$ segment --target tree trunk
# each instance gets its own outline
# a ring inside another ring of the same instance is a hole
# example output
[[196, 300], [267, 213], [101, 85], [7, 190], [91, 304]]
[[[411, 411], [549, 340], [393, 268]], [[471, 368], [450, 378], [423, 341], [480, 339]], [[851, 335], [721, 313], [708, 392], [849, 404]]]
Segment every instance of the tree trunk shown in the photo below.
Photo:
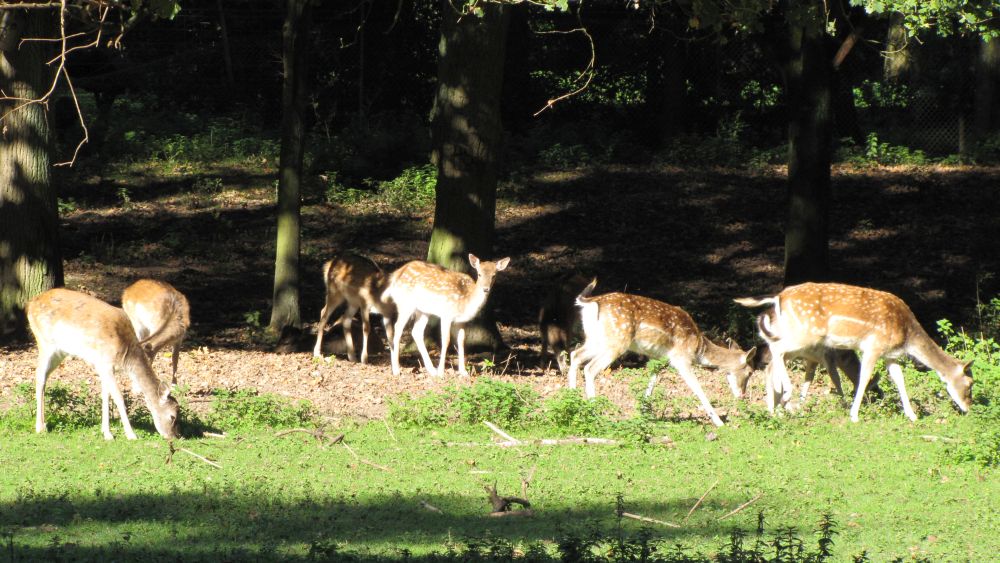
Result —
[[1000, 39], [995, 39], [988, 41], [980, 39], [976, 71], [976, 79], [974, 119], [976, 138], [980, 139], [997, 128], [999, 113], [996, 106], [997, 98], [997, 85], [1000, 80]]
[[[455, 270], [470, 271], [467, 255], [470, 251], [484, 259], [493, 258], [494, 229], [497, 180], [497, 162], [502, 140], [500, 109], [509, 8], [497, 3], [484, 3], [482, 18], [470, 14], [460, 18], [451, 2], [444, 0], [437, 89], [432, 116], [432, 159], [438, 170], [434, 224], [427, 260]], [[467, 325], [466, 344], [471, 347], [488, 347], [495, 350], [503, 345], [487, 305], [478, 320]]]
[[904, 25], [904, 17], [902, 13], [895, 12], [890, 17], [884, 48], [885, 54], [883, 69], [883, 76], [886, 81], [904, 83], [910, 81], [915, 73], [915, 62]]
[[299, 302], [299, 281], [301, 184], [305, 136], [304, 112], [306, 103], [307, 61], [311, 0], [286, 0], [287, 11], [283, 31], [283, 64], [284, 76], [282, 100], [283, 105], [277, 210], [277, 235], [273, 301], [270, 329], [276, 333], [290, 327], [297, 328], [301, 325]]
[[828, 279], [828, 230], [831, 172], [831, 55], [825, 44], [823, 31], [806, 24], [790, 26], [788, 38], [789, 55], [784, 68], [789, 115], [788, 212], [785, 237], [785, 285]]
[[[24, 329], [24, 308], [28, 300], [43, 291], [64, 284], [58, 234], [59, 226], [56, 193], [50, 181], [50, 133], [45, 106], [32, 103], [8, 114], [19, 102], [0, 102], [0, 145], [0, 336]], [[51, 43], [39, 41], [20, 43], [22, 37], [51, 37], [53, 14], [46, 10], [6, 11], [0, 14], [0, 91], [13, 98], [38, 99], [47, 91], [52, 79], [51, 67], [46, 64], [53, 54]]]

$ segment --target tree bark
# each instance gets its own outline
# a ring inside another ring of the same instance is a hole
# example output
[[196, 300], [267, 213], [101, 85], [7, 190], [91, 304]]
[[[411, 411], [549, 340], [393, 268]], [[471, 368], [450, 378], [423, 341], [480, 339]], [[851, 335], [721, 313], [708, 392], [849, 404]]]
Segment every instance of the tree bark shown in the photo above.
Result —
[[[10, 111], [24, 102], [11, 100], [0, 102], [0, 136], [0, 336], [24, 330], [24, 307], [29, 299], [45, 290], [63, 284], [63, 269], [59, 248], [57, 198], [50, 179], [50, 133], [45, 105], [39, 104], [24, 105], [15, 111]], [[0, 14], [0, 91], [13, 98], [38, 99], [47, 91], [53, 77], [51, 67], [46, 64], [53, 54], [51, 43], [39, 41], [21, 43], [22, 37], [51, 37], [53, 14], [46, 10], [7, 10]]]
[[789, 56], [784, 65], [789, 119], [788, 210], [785, 237], [785, 286], [808, 281], [820, 281], [828, 278], [828, 234], [831, 168], [831, 81], [832, 73], [831, 54], [825, 43], [823, 31], [807, 22], [799, 25], [789, 24], [788, 42]]
[[904, 25], [904, 15], [896, 11], [890, 17], [889, 24], [884, 47], [885, 55], [883, 67], [883, 76], [886, 81], [903, 83], [910, 81], [916, 71], [915, 62]]
[[276, 333], [290, 327], [297, 328], [301, 325], [299, 301], [300, 217], [302, 169], [306, 131], [304, 117], [307, 93], [307, 61], [311, 0], [286, 0], [287, 11], [283, 29], [283, 63], [284, 77], [282, 99], [283, 104], [277, 211], [277, 237], [272, 312], [269, 328]]
[[[484, 259], [493, 259], [493, 253], [497, 179], [497, 161], [503, 133], [500, 117], [500, 100], [502, 90], [509, 8], [497, 3], [484, 3], [482, 17], [467, 15], [460, 18], [451, 2], [444, 0], [437, 91], [431, 117], [432, 159], [438, 170], [434, 224], [427, 260], [455, 270], [470, 271], [467, 255], [471, 252]], [[503, 345], [487, 305], [478, 319], [466, 325], [466, 342], [469, 347], [488, 347], [495, 350]]]
[[997, 98], [997, 85], [1000, 80], [1000, 39], [995, 39], [988, 41], [980, 39], [976, 72], [976, 81], [974, 119], [974, 132], [977, 139], [981, 139], [989, 133], [996, 130], [1000, 117], [996, 104]]

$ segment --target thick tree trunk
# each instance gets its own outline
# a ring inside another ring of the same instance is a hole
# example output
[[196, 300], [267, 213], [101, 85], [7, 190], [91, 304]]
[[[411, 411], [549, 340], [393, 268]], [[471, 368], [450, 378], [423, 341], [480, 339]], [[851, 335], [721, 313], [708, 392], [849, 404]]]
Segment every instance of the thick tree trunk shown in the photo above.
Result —
[[[438, 170], [434, 224], [427, 260], [452, 269], [470, 271], [467, 256], [469, 251], [484, 259], [493, 258], [494, 229], [497, 180], [497, 162], [502, 140], [500, 109], [509, 8], [497, 3], [485, 3], [483, 17], [469, 15], [459, 18], [452, 3], [444, 0], [437, 93], [432, 114], [432, 158]], [[480, 318], [467, 326], [466, 346], [497, 349], [503, 345], [487, 304]]]
[[825, 44], [822, 31], [805, 26], [791, 26], [788, 37], [789, 56], [784, 69], [789, 115], [788, 212], [785, 237], [785, 285], [828, 279], [828, 230], [831, 172], [831, 55]]
[[990, 132], [995, 131], [1000, 120], [1000, 111], [997, 107], [997, 85], [1000, 80], [1000, 39], [994, 39], [990, 41], [979, 40], [979, 49], [976, 70], [976, 88], [975, 92], [974, 125], [976, 137], [980, 139]]
[[[24, 329], [24, 307], [29, 299], [43, 291], [63, 284], [63, 272], [58, 239], [59, 226], [56, 193], [50, 181], [50, 133], [45, 107], [40, 104], [25, 105], [8, 114], [21, 101], [0, 102], [0, 148], [0, 336]], [[0, 91], [13, 98], [38, 99], [47, 91], [52, 78], [51, 67], [45, 63], [52, 57], [51, 43], [38, 41], [20, 43], [22, 37], [50, 37], [53, 14], [46, 10], [13, 11], [9, 10], [0, 14]]]
[[283, 62], [284, 78], [282, 102], [283, 106], [277, 211], [277, 235], [273, 301], [270, 329], [277, 333], [288, 327], [299, 327], [301, 323], [299, 301], [299, 281], [301, 182], [306, 131], [304, 121], [307, 77], [306, 68], [308, 49], [310, 0], [287, 0], [287, 12], [283, 30]]
[[896, 11], [890, 16], [889, 25], [885, 41], [884, 52], [883, 76], [886, 81], [895, 82], [909, 82], [912, 78], [916, 71], [914, 57], [904, 25], [904, 15]]

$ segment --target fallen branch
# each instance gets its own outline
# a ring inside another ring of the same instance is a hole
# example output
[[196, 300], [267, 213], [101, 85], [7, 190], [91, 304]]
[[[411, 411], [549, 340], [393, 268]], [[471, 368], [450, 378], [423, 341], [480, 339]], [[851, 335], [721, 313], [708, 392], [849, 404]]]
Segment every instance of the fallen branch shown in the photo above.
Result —
[[429, 511], [439, 513], [443, 513], [442, 510], [434, 506], [423, 500], [419, 501], [419, 503], [423, 508]]
[[506, 512], [511, 511], [510, 504], [519, 504], [525, 509], [530, 508], [530, 502], [526, 499], [515, 497], [502, 497], [498, 495], [495, 485], [491, 487], [483, 485], [484, 490], [488, 493], [488, 497], [493, 509], [493, 513]]
[[530, 509], [520, 509], [518, 510], [495, 512], [488, 513], [490, 517], [529, 517], [534, 516], [534, 510]]
[[621, 512], [621, 516], [645, 522], [653, 523], [675, 528], [679, 528], [682, 526], [669, 522], [655, 519], [648, 517], [630, 513], [626, 512]]
[[[186, 453], [202, 461], [207, 464], [219, 469], [223, 469], [221, 465], [209, 459], [186, 448], [178, 448], [178, 452], [179, 451]], [[171, 442], [171, 448], [173, 451], [173, 446]]]
[[738, 507], [732, 511], [721, 517], [717, 519], [719, 521], [723, 520], [740, 512], [758, 500], [763, 496], [763, 493], [759, 493], [755, 497], [743, 504]]
[[718, 485], [719, 481], [718, 478], [709, 488], [697, 501], [692, 507], [689, 511], [683, 521], [686, 522], [691, 515], [698, 507], [706, 497], [709, 493], [712, 490]]
[[511, 440], [499, 442], [444, 442], [440, 444], [449, 447], [502, 447], [504, 448], [537, 445], [546, 445], [550, 446], [561, 445], [620, 445], [622, 442], [613, 439], [586, 437], [580, 438], [543, 439], [527, 440]]
[[203, 431], [202, 435], [203, 437], [214, 438], [226, 438], [226, 435], [223, 433], [217, 433], [205, 431]]
[[947, 443], [955, 443], [960, 441], [955, 439], [941, 436], [931, 435], [921, 435], [920, 438], [926, 441], [933, 442], [941, 441]]
[[483, 423], [489, 428], [503, 438], [508, 442], [519, 443], [517, 439], [508, 434], [490, 421], [485, 421], [484, 419]]
[[340, 444], [358, 461], [365, 464], [376, 468], [386, 472], [394, 472], [390, 468], [375, 463], [362, 458], [357, 455], [353, 450], [346, 442], [341, 441]]

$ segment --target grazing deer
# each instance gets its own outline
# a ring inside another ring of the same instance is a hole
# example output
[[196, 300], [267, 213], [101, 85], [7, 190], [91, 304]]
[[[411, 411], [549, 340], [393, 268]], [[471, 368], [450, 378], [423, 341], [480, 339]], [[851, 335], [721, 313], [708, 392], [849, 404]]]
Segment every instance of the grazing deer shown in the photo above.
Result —
[[178, 366], [180, 348], [190, 324], [190, 309], [188, 301], [182, 293], [166, 282], [149, 279], [141, 279], [125, 289], [122, 295], [122, 307], [128, 316], [142, 347], [146, 352], [151, 361], [162, 348], [172, 345], [172, 385], [177, 383], [176, 375]]
[[[416, 312], [417, 318], [412, 327], [412, 335], [423, 360], [425, 368], [430, 375], [443, 375], [444, 371], [452, 323], [458, 324], [457, 336], [458, 366], [460, 375], [467, 375], [464, 352], [465, 323], [475, 317], [486, 301], [497, 272], [504, 270], [509, 265], [510, 257], [505, 257], [495, 262], [481, 261], [473, 254], [468, 254], [469, 262], [477, 272], [477, 280], [464, 273], [448, 270], [440, 266], [421, 261], [411, 261], [391, 274], [388, 287], [382, 299], [393, 299], [398, 309], [391, 349], [392, 374], [400, 374], [399, 354], [401, 336], [408, 321]], [[430, 315], [439, 316], [441, 327], [441, 355], [439, 367], [435, 370], [425, 344], [423, 334]]]
[[355, 254], [347, 253], [330, 260], [323, 264], [323, 274], [326, 290], [325, 301], [317, 328], [317, 337], [313, 352], [314, 357], [322, 357], [322, 343], [325, 328], [330, 316], [339, 305], [346, 302], [346, 308], [341, 318], [333, 324], [342, 323], [348, 358], [351, 361], [358, 361], [351, 328], [355, 314], [360, 310], [362, 325], [362, 339], [361, 364], [368, 364], [368, 341], [371, 328], [370, 314], [373, 310], [382, 316], [387, 338], [391, 341], [393, 333], [393, 323], [396, 312], [394, 304], [382, 296], [387, 286], [388, 278], [382, 269], [371, 259]]
[[158, 432], [168, 440], [178, 436], [178, 403], [170, 394], [170, 387], [158, 380], [145, 353], [135, 335], [129, 319], [123, 311], [89, 295], [57, 287], [32, 298], [27, 305], [28, 322], [38, 344], [39, 353], [36, 374], [36, 432], [46, 432], [43, 400], [45, 384], [50, 373], [70, 354], [81, 358], [97, 372], [101, 383], [102, 407], [102, 432], [106, 440], [112, 439], [109, 421], [109, 398], [113, 400], [119, 413], [126, 436], [130, 440], [136, 437], [127, 415], [123, 397], [115, 378], [115, 368], [127, 372], [133, 386], [143, 397]]
[[774, 322], [768, 325], [768, 331], [781, 337], [768, 344], [773, 357], [771, 375], [775, 394], [780, 393], [784, 402], [790, 394], [790, 382], [784, 360], [802, 351], [832, 348], [854, 350], [861, 352], [861, 366], [851, 410], [851, 420], [857, 422], [862, 399], [878, 360], [884, 357], [890, 378], [898, 389], [905, 414], [912, 421], [917, 418], [910, 403], [899, 361], [905, 355], [912, 356], [938, 373], [953, 400], [964, 413], [970, 408], [972, 387], [971, 362], [962, 362], [948, 355], [928, 336], [906, 304], [895, 295], [872, 289], [836, 283], [807, 283], [786, 288], [776, 295], [735, 299], [737, 303], [747, 306], [773, 305]]
[[[821, 362], [827, 370], [835, 392], [840, 396], [844, 396], [839, 372], [843, 371], [856, 389], [860, 370], [860, 362], [857, 356], [852, 350], [834, 349], [810, 349], [796, 352], [795, 357], [803, 360], [805, 372], [804, 381], [800, 390], [800, 400], [804, 402], [818, 366]], [[772, 310], [768, 310], [757, 317], [758, 332], [767, 343], [780, 339], [780, 335], [773, 332], [774, 319]], [[769, 348], [764, 348], [756, 357], [758, 366], [765, 365], [769, 378], [772, 360]], [[878, 384], [877, 373], [869, 384], [868, 391], [879, 399], [884, 395]], [[739, 382], [741, 388], [745, 394], [749, 377]], [[766, 396], [769, 406], [773, 408], [773, 396], [769, 392]], [[786, 354], [786, 360], [791, 358]]]
[[551, 355], [555, 357], [560, 372], [564, 375], [568, 373], [569, 364], [568, 360], [571, 344], [579, 332], [580, 318], [579, 310], [575, 303], [575, 299], [589, 282], [588, 278], [577, 273], [561, 280], [559, 284], [551, 288], [545, 296], [539, 310], [538, 321], [541, 340], [541, 349], [540, 362], [542, 369], [547, 370]]
[[[654, 358], [667, 358], [701, 402], [702, 406], [716, 426], [723, 425], [697, 380], [693, 368], [694, 364], [720, 368], [726, 371], [731, 390], [737, 397], [742, 396], [737, 381], [748, 377], [744, 374], [752, 369], [750, 364], [756, 352], [755, 348], [745, 352], [716, 345], [703, 335], [690, 315], [680, 308], [649, 298], [621, 293], [609, 293], [594, 297], [589, 296], [596, 284], [596, 278], [584, 290], [577, 299], [586, 338], [584, 344], [572, 352], [569, 373], [569, 387], [576, 388], [578, 367], [584, 362], [585, 390], [587, 398], [595, 397], [595, 377], [625, 352], [631, 351]], [[654, 373], [646, 389], [647, 397], [651, 394], [657, 379]]]

